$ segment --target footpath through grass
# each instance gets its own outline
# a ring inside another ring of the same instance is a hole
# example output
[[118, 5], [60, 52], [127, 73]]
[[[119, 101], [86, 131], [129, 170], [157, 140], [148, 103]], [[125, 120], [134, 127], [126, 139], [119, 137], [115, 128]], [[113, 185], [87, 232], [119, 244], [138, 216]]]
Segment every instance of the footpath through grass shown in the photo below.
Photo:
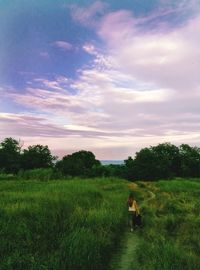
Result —
[[[133, 269], [137, 262], [137, 253], [139, 245], [141, 241], [141, 237], [138, 232], [141, 231], [141, 228], [138, 228], [131, 232], [129, 226], [126, 226], [126, 231], [119, 246], [112, 259], [109, 269], [112, 270], [126, 270]], [[130, 190], [134, 191], [135, 197], [139, 200], [141, 201], [140, 208], [140, 209], [144, 208], [147, 203], [155, 198], [155, 194], [151, 191], [147, 189], [141, 189], [138, 184], [132, 183], [133, 184], [129, 184], [129, 186]]]
[[200, 181], [178, 179], [180, 180], [176, 180], [153, 182], [137, 182], [137, 186], [133, 183], [131, 189], [134, 189], [140, 205], [143, 218], [143, 229], [138, 229], [132, 233], [128, 232], [128, 227], [120, 247], [114, 255], [110, 268], [112, 270], [161, 270], [195, 270], [200, 269], [200, 204], [199, 200], [200, 192]]
[[125, 213], [125, 203], [128, 193], [127, 181], [115, 179], [105, 179], [83, 180], [76, 179], [68, 181], [51, 181], [47, 182], [33, 181], [0, 181], [0, 270], [20, 269], [39, 270], [50, 269], [54, 270], [71, 269], [93, 270], [105, 269], [116, 246], [124, 228]]

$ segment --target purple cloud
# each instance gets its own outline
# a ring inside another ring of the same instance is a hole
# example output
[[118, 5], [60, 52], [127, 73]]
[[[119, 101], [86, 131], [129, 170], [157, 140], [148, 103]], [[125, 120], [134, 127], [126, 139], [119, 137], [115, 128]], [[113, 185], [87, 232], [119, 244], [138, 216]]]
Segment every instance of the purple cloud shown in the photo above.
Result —
[[104, 15], [107, 8], [107, 4], [100, 1], [95, 1], [95, 2], [91, 4], [92, 5], [86, 7], [77, 5], [75, 4], [70, 5], [69, 7], [71, 11], [71, 15], [74, 21], [75, 21], [85, 26], [89, 27], [93, 27], [97, 25], [98, 18]]
[[71, 50], [73, 47], [71, 43], [64, 41], [57, 41], [53, 43], [53, 45], [62, 50], [65, 51]]
[[[4, 94], [4, 98], [9, 98], [33, 113], [0, 114], [0, 118], [2, 129], [0, 135], [1, 137], [13, 134], [22, 138], [28, 143], [33, 143], [38, 139], [51, 147], [59, 155], [65, 154], [64, 148], [74, 151], [84, 148], [95, 152], [98, 158], [125, 158], [143, 147], [167, 141], [177, 144], [186, 143], [199, 145], [200, 139], [200, 110], [199, 106], [200, 96], [200, 78], [198, 73], [200, 68], [199, 53], [200, 36], [199, 32], [200, 18], [197, 11], [179, 24], [175, 25], [169, 24], [163, 18], [172, 14], [184, 13], [195, 8], [190, 0], [188, 7], [184, 0], [173, 10], [172, 5], [163, 6], [152, 13], [145, 16], [135, 16], [129, 10], [119, 10], [105, 14], [106, 6], [100, 2], [95, 2], [88, 7], [70, 6], [74, 21], [95, 31], [99, 41], [85, 40], [81, 46], [85, 53], [90, 54], [92, 60], [77, 70], [77, 75], [74, 79], [63, 76], [55, 76], [48, 79], [43, 76], [32, 76], [29, 86], [25, 89], [25, 93], [21, 93], [14, 89]], [[70, 43], [63, 41], [56, 41], [53, 45], [65, 51], [74, 49]]]

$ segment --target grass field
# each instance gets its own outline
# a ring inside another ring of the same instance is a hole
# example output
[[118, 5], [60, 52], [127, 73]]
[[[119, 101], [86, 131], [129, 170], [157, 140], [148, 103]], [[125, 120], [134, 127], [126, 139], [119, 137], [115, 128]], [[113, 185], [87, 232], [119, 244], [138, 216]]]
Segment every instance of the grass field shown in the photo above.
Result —
[[123, 224], [125, 216], [125, 203], [128, 192], [128, 188], [124, 181], [108, 179], [80, 180], [38, 182], [40, 181], [0, 181], [0, 270], [19, 269], [36, 269], [34, 270], [55, 269], [105, 269], [123, 229]]
[[[200, 269], [200, 180], [177, 180], [153, 182], [139, 182], [131, 184], [126, 181], [115, 179], [97, 179], [89, 180], [73, 179], [75, 180], [49, 181], [0, 181], [0, 270], [18, 269], [43, 270], [47, 269], [58, 270], [67, 269], [72, 270], [76, 269], [85, 270], [109, 269], [109, 263], [119, 247], [125, 231], [127, 231], [126, 223], [127, 219], [125, 202], [130, 188], [134, 190], [142, 212], [144, 226], [142, 230], [137, 230], [133, 239], [137, 239], [137, 246], [133, 258], [131, 255], [126, 257], [132, 260], [130, 269], [143, 270], [195, 270]], [[150, 194], [154, 195], [149, 201]], [[132, 245], [131, 238], [128, 245]]]
[[137, 234], [140, 236], [140, 243], [137, 250], [137, 258], [133, 262], [134, 269], [147, 270], [161, 270], [195, 270], [200, 269], [200, 185], [200, 181], [187, 180], [179, 179], [181, 180], [165, 181], [161, 181], [152, 183], [140, 184], [139, 191], [147, 189], [155, 193], [155, 198], [144, 205], [143, 209], [144, 223], [144, 229]]

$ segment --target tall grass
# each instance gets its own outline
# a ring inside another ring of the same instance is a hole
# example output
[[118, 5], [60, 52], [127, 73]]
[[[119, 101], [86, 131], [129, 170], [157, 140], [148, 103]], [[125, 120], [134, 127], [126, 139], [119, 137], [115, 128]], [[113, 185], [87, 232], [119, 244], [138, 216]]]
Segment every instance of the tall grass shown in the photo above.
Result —
[[168, 270], [195, 270], [200, 269], [200, 210], [199, 206], [200, 186], [200, 181], [176, 180], [173, 181], [160, 181], [157, 183], [152, 183], [148, 185], [149, 189], [155, 192], [156, 196], [153, 200], [148, 202], [144, 207], [143, 211], [144, 221], [144, 229], [139, 233], [141, 241], [137, 253], [137, 259], [133, 263], [134, 269], [142, 270], [146, 269], [151, 270], [159, 269]]
[[106, 269], [106, 266], [110, 259], [112, 252], [123, 229], [125, 210], [125, 203], [128, 190], [126, 183], [120, 180], [114, 179], [107, 179], [85, 180], [76, 179], [67, 181], [51, 181], [47, 182], [39, 181], [1, 181], [0, 186], [0, 270], [23, 269], [42, 269], [60, 269], [84, 269]]
[[20, 180], [37, 180], [46, 181], [54, 179], [54, 180], [57, 179], [56, 174], [53, 170], [52, 168], [36, 168], [38, 169], [26, 170], [20, 170], [17, 175], [17, 178]]

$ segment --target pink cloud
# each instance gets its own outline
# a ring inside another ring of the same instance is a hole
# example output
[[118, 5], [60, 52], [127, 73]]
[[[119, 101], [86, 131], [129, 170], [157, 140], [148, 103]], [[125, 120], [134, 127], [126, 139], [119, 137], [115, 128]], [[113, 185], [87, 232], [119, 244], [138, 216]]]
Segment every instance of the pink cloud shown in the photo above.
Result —
[[137, 18], [134, 18], [132, 14], [128, 11], [120, 11], [116, 12], [110, 13], [104, 17], [98, 31], [99, 36], [102, 38], [107, 45], [107, 52], [114, 60], [118, 67], [123, 71], [137, 78], [146, 82], [152, 82], [161, 87], [168, 87], [187, 91], [188, 87], [195, 89], [199, 84], [199, 78], [198, 71], [200, 67], [200, 63], [197, 59], [199, 42], [200, 42], [200, 35], [198, 35], [198, 26], [200, 22], [200, 17], [196, 17], [192, 19], [185, 25], [181, 27], [169, 30], [163, 33], [157, 29], [159, 31], [140, 31]]
[[[20, 115], [0, 117], [3, 128], [0, 134], [17, 134], [30, 141], [38, 139], [49, 144], [56, 153], [65, 154], [65, 147], [70, 151], [76, 151], [84, 148], [95, 152], [98, 158], [125, 158], [136, 150], [146, 146], [168, 141], [177, 144], [186, 143], [199, 145], [200, 115], [199, 103], [200, 97], [200, 78], [198, 72], [200, 68], [200, 60], [198, 62], [200, 37], [199, 33], [200, 17], [191, 18], [187, 23], [173, 29], [157, 25], [155, 29], [141, 29], [141, 24], [146, 24], [159, 16], [164, 16], [174, 11], [169, 9], [159, 14], [154, 13], [145, 18], [135, 18], [131, 12], [124, 10], [109, 13], [99, 20], [94, 29], [104, 43], [104, 52], [101, 46], [89, 42], [83, 45], [83, 50], [93, 56], [91, 63], [79, 70], [78, 77], [74, 80], [62, 76], [50, 81], [43, 78], [36, 78], [28, 88], [25, 94], [20, 94], [13, 90], [6, 95], [14, 101], [44, 115], [41, 119], [25, 119], [25, 115], [18, 119]], [[95, 4], [91, 10], [79, 9], [73, 18], [85, 25], [94, 18], [100, 4]], [[28, 127], [28, 121], [33, 124]], [[72, 89], [76, 94], [72, 93]]]
[[64, 41], [57, 41], [53, 43], [53, 45], [64, 51], [67, 51], [72, 49], [73, 47], [71, 43]]
[[107, 4], [100, 1], [95, 1], [95, 2], [91, 4], [92, 5], [86, 7], [77, 5], [75, 4], [69, 6], [69, 7], [71, 11], [71, 15], [74, 20], [80, 23], [85, 26], [94, 27], [97, 23], [96, 17], [97, 15], [101, 15], [102, 16], [104, 14], [107, 7]]
[[97, 52], [94, 45], [92, 44], [87, 43], [82, 46], [83, 50], [89, 54], [93, 55], [97, 55]]

